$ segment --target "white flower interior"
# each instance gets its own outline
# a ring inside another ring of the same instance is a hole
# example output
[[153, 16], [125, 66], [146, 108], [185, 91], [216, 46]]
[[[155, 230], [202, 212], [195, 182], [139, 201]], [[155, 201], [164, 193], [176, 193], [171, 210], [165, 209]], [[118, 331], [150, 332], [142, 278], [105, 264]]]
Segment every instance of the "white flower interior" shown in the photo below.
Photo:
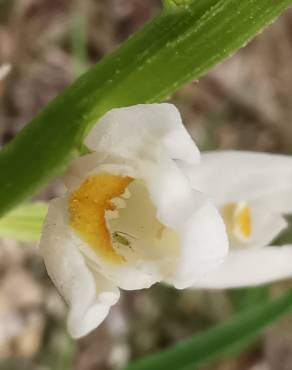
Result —
[[[115, 198], [113, 201], [117, 207], [115, 212], [107, 211], [105, 215], [112, 239], [112, 244], [117, 253], [122, 256], [129, 262], [134, 262], [137, 260], [161, 260], [166, 257], [178, 256], [179, 250], [179, 239], [176, 232], [162, 224], [156, 217], [156, 209], [151, 200], [143, 180], [135, 179], [129, 184], [123, 197], [123, 203], [119, 197], [117, 203]], [[168, 265], [169, 273], [171, 273], [174, 266]], [[168, 272], [163, 271], [164, 274]]]
[[71, 193], [69, 204], [70, 223], [76, 233], [84, 241], [94, 250], [96, 254], [110, 263], [120, 265], [126, 263], [131, 265], [141, 261], [167, 260], [167, 263], [161, 263], [161, 273], [170, 274], [175, 268], [175, 262], [179, 253], [179, 239], [176, 232], [162, 224], [157, 218], [156, 209], [142, 180], [124, 176], [115, 175], [108, 173], [100, 173], [89, 177], [76, 190]]

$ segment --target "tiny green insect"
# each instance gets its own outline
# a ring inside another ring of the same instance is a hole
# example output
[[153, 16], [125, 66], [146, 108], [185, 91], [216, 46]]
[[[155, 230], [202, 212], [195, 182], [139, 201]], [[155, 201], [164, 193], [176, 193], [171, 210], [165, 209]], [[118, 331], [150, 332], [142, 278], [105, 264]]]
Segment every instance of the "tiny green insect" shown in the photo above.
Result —
[[128, 234], [123, 232], [117, 231], [115, 231], [112, 235], [113, 240], [121, 244], [126, 246], [131, 247], [131, 242], [123, 235], [131, 236]]
[[129, 237], [133, 239], [137, 239], [135, 237], [129, 234], [122, 231], [114, 231], [116, 232], [112, 233], [112, 237], [114, 241], [132, 249], [130, 240], [124, 236], [125, 234], [128, 238]]

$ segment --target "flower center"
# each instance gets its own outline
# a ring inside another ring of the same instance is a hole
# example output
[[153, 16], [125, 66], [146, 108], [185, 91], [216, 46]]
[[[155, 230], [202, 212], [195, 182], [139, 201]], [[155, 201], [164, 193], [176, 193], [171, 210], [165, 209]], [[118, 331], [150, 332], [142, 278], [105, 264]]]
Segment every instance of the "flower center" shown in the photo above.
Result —
[[252, 218], [250, 209], [246, 203], [241, 202], [239, 203], [230, 203], [221, 208], [221, 214], [224, 220], [229, 237], [234, 237], [240, 241], [245, 242], [249, 240], [251, 236], [252, 232]]
[[129, 184], [134, 180], [130, 177], [124, 177], [107, 173], [101, 173], [101, 174], [90, 176], [83, 182], [79, 188], [71, 193], [69, 200], [69, 217], [71, 226], [82, 240], [89, 244], [96, 252], [112, 262], [120, 263], [124, 262], [124, 257], [118, 254], [112, 244], [112, 240], [116, 239], [125, 241], [128, 240], [125, 235], [118, 233], [113, 236], [109, 231], [106, 218], [106, 211], [115, 211], [117, 207], [113, 199], [121, 197]]

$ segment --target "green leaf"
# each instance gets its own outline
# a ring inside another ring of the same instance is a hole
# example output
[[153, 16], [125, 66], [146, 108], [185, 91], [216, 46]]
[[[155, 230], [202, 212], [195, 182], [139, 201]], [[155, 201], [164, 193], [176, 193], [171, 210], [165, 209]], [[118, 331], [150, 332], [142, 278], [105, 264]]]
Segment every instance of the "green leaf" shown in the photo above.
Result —
[[[234, 312], [238, 312], [253, 308], [254, 307], [259, 304], [268, 302], [270, 297], [269, 292], [269, 286], [258, 286], [256, 287], [245, 288], [233, 289], [227, 290], [226, 292], [233, 306]], [[256, 339], [256, 335], [245, 342], [240, 348], [241, 351], [247, 350], [251, 346], [253, 345]]]
[[240, 313], [235, 316], [229, 321], [190, 338], [169, 349], [137, 361], [129, 365], [125, 370], [178, 370], [187, 368], [200, 366], [211, 362], [229, 354], [234, 354], [234, 351], [241, 348], [270, 323], [274, 321], [281, 316], [292, 311], [292, 291], [289, 292], [267, 303], [261, 304]]
[[292, 0], [193, 0], [188, 7], [182, 7], [181, 11], [171, 12], [165, 11], [105, 59], [80, 78], [62, 94], [53, 101], [0, 152], [0, 215], [2, 215], [31, 195], [56, 175], [61, 173], [71, 159], [77, 156], [85, 135], [98, 118], [111, 108], [131, 105], [139, 103], [156, 102], [166, 98], [185, 83], [199, 77], [211, 67], [224, 59], [244, 44], [292, 3]]
[[174, 10], [178, 9], [182, 6], [188, 6], [191, 1], [192, 0], [163, 0], [163, 4], [166, 9], [169, 10]]
[[42, 226], [48, 208], [47, 203], [37, 202], [35, 203], [27, 204], [17, 208], [11, 212], [6, 216], [0, 220], [0, 237], [6, 237], [15, 239], [21, 241], [38, 241], [40, 237]]

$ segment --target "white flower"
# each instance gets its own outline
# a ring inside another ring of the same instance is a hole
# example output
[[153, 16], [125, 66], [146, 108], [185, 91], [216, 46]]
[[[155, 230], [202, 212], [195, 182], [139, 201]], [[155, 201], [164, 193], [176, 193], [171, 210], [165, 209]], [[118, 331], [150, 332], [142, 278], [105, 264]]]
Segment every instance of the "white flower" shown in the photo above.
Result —
[[285, 246], [281, 247], [269, 246], [282, 230], [287, 227], [287, 223], [283, 215], [292, 213], [292, 157], [289, 156], [247, 152], [223, 151], [224, 152], [204, 153], [200, 164], [192, 167], [182, 163], [180, 166], [190, 180], [194, 188], [202, 190], [213, 200], [220, 210], [225, 222], [230, 242], [230, 252], [224, 263], [203, 279], [197, 280], [194, 286], [210, 288], [219, 288], [238, 287], [262, 284], [292, 276], [292, 246]]
[[192, 167], [199, 163], [200, 158], [199, 151], [184, 128], [179, 113], [172, 104], [152, 104], [112, 110], [99, 120], [84, 142], [93, 153], [84, 156], [74, 162], [68, 172], [65, 181], [68, 191], [65, 196], [51, 201], [40, 245], [49, 275], [70, 307], [68, 322], [69, 331], [75, 338], [84, 335], [100, 324], [119, 297], [119, 288], [129, 290], [146, 288], [157, 282], [164, 281], [178, 288], [189, 287], [219, 265], [227, 253], [228, 243], [224, 224], [217, 210], [202, 193], [191, 188], [189, 181], [177, 165], [178, 161]]

